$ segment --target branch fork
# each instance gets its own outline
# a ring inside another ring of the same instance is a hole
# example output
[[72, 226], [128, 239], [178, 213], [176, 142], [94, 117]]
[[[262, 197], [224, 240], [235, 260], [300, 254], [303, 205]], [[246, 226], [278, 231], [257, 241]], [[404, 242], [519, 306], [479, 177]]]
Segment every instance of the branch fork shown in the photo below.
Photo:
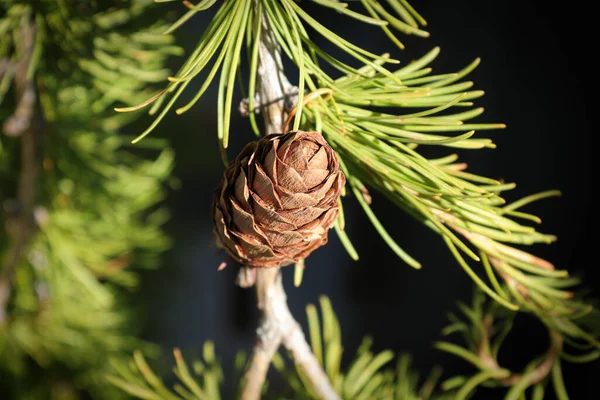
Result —
[[[265, 107], [269, 106], [274, 103], [278, 103], [282, 101], [284, 105], [284, 109], [286, 113], [290, 113], [294, 108], [297, 102], [298, 96], [298, 88], [295, 86], [289, 86], [291, 87], [287, 90], [282, 98], [275, 99], [270, 102], [265, 100], [265, 101], [262, 100], [260, 94], [257, 92], [254, 97], [254, 107], [252, 112], [259, 114], [261, 110]], [[249, 98], [245, 98], [238, 104], [238, 111], [242, 117], [246, 117], [250, 114], [249, 103], [250, 102]]]
[[253, 355], [245, 375], [244, 388], [240, 397], [241, 400], [252, 400], [259, 399], [273, 355], [282, 344], [287, 349], [294, 361], [311, 383], [316, 394], [322, 399], [335, 400], [339, 399], [328, 378], [318, 361], [312, 352], [299, 325], [292, 315], [287, 305], [286, 296], [283, 286], [280, 268], [263, 268], [258, 270], [256, 284], [258, 300], [258, 307], [263, 314], [261, 323], [257, 330], [257, 342], [253, 350]]
[[[498, 376], [502, 376], [497, 381], [505, 387], [512, 387], [523, 378], [524, 374], [512, 372], [501, 367], [496, 360], [489, 352], [490, 345], [489, 341], [492, 334], [493, 317], [488, 315], [483, 319], [484, 332], [478, 345], [478, 355], [480, 359], [487, 368], [494, 371], [498, 371]], [[527, 374], [527, 386], [531, 386], [541, 381], [548, 376], [557, 358], [561, 353], [563, 345], [563, 338], [556, 332], [550, 329], [549, 330], [550, 346], [543, 358], [534, 368], [532, 371]], [[503, 377], [501, 371], [506, 371]]]

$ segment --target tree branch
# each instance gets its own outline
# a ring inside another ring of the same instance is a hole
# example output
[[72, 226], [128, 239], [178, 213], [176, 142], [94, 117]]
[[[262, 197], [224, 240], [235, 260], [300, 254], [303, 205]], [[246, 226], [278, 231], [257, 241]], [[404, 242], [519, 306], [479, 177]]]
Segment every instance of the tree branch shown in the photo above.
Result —
[[260, 399], [261, 391], [265, 381], [272, 357], [281, 344], [283, 334], [282, 330], [291, 323], [295, 322], [287, 309], [285, 293], [282, 286], [279, 268], [267, 268], [258, 270], [255, 284], [257, 291], [258, 308], [263, 313], [261, 324], [257, 330], [257, 342], [253, 350], [253, 355], [245, 376], [244, 388], [240, 398], [244, 400], [251, 400]]
[[[312, 352], [299, 325], [293, 317], [287, 305], [286, 296], [283, 286], [280, 268], [258, 268], [256, 274], [256, 284], [258, 307], [263, 314], [261, 324], [257, 330], [257, 340], [249, 366], [245, 375], [244, 385], [240, 398], [244, 400], [254, 400], [259, 399], [273, 355], [282, 343], [290, 353], [296, 364], [312, 384], [315, 393], [322, 399], [334, 400], [339, 399], [321, 366]], [[261, 112], [265, 122], [266, 134], [281, 132], [286, 116], [285, 98], [294, 89], [283, 73], [279, 46], [271, 34], [266, 19], [263, 15], [263, 27], [259, 45], [258, 90], [262, 107]]]
[[267, 20], [263, 17], [263, 26], [259, 46], [259, 59], [257, 83], [262, 115], [264, 119], [266, 134], [281, 132], [285, 121], [285, 117], [287, 113], [285, 102], [288, 94], [294, 92], [295, 88], [288, 80], [284, 73], [281, 58], [279, 46], [270, 31]]
[[18, 208], [17, 216], [8, 222], [13, 238], [0, 272], [0, 326], [4, 323], [6, 316], [6, 304], [9, 300], [11, 287], [10, 282], [21, 257], [23, 250], [28, 243], [35, 229], [34, 209], [35, 205], [35, 187], [38, 173], [37, 146], [38, 132], [35, 119], [36, 95], [34, 82], [26, 76], [33, 51], [35, 40], [36, 25], [32, 22], [24, 26], [21, 37], [23, 50], [23, 55], [16, 65], [14, 82], [17, 106], [13, 115], [4, 122], [3, 129], [5, 134], [12, 137], [21, 136], [21, 171], [17, 190]]

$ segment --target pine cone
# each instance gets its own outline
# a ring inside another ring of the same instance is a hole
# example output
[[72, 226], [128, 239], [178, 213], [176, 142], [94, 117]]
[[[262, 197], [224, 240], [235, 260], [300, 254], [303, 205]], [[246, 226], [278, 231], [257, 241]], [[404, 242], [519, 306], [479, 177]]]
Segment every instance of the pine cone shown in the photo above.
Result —
[[339, 167], [338, 156], [319, 133], [298, 131], [284, 134], [273, 134], [248, 144], [226, 169], [221, 183], [215, 192], [214, 205], [214, 224], [218, 245], [239, 262], [247, 266], [258, 267], [278, 267], [288, 265], [306, 257], [314, 250], [327, 242], [327, 232], [333, 226], [338, 214], [338, 199], [345, 182], [345, 177]]

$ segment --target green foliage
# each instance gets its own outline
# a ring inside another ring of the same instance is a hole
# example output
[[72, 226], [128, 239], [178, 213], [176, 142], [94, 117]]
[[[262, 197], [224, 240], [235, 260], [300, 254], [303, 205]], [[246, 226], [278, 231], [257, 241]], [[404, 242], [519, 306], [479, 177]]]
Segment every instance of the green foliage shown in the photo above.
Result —
[[[320, 315], [314, 304], [307, 305], [308, 334], [312, 351], [341, 398], [351, 400], [367, 399], [396, 400], [460, 400], [470, 398], [478, 387], [497, 388], [506, 392], [505, 400], [514, 400], [525, 398], [542, 399], [551, 384], [559, 400], [568, 399], [561, 371], [561, 360], [571, 362], [589, 362], [599, 357], [600, 353], [596, 350], [577, 356], [567, 353], [566, 347], [573, 347], [569, 336], [564, 339], [548, 326], [550, 339], [548, 351], [530, 362], [521, 373], [513, 372], [499, 365], [498, 358], [502, 343], [510, 333], [517, 313], [487, 299], [482, 291], [476, 288], [472, 305], [458, 304], [463, 320], [453, 313], [449, 315], [451, 323], [442, 331], [443, 335], [461, 333], [466, 347], [449, 342], [436, 342], [435, 347], [465, 360], [479, 370], [471, 376], [452, 376], [437, 384], [443, 372], [440, 367], [434, 367], [424, 381], [411, 367], [411, 357], [407, 354], [399, 356], [394, 369], [393, 364], [394, 354], [388, 350], [377, 353], [371, 352], [372, 338], [366, 337], [347, 366], [342, 364], [342, 329], [327, 296], [320, 296]], [[220, 399], [219, 386], [223, 384], [223, 373], [215, 357], [212, 343], [206, 341], [203, 352], [204, 362], [194, 361], [191, 373], [177, 348], [174, 352], [177, 365], [172, 369], [178, 380], [171, 389], [150, 369], [141, 353], [136, 351], [132, 360], [113, 363], [115, 374], [109, 377], [110, 382], [135, 398], [154, 400], [199, 399]], [[278, 352], [271, 362], [287, 385], [283, 392], [276, 394], [266, 388], [263, 393], [266, 398], [303, 400], [317, 399], [310, 382], [303, 374], [301, 369], [289, 364]], [[238, 377], [246, 365], [246, 356], [241, 352], [236, 356], [235, 369]]]
[[[492, 302], [488, 302], [481, 291], [476, 291], [471, 307], [460, 303], [459, 308], [463, 315], [461, 320], [456, 314], [449, 314], [451, 324], [443, 330], [444, 336], [460, 332], [465, 343], [465, 347], [448, 342], [436, 342], [437, 348], [455, 355], [472, 364], [479, 371], [472, 376], [455, 376], [442, 383], [442, 388], [446, 390], [457, 390], [456, 400], [467, 399], [480, 386], [496, 388], [506, 388], [505, 400], [516, 400], [522, 398], [542, 399], [551, 381], [556, 395], [560, 400], [568, 399], [561, 372], [561, 360], [569, 362], [588, 362], [600, 357], [600, 352], [592, 339], [600, 337], [600, 327], [595, 327], [590, 339], [591, 343], [582, 343], [579, 331], [565, 332], [556, 332], [557, 324], [544, 321], [548, 330], [549, 340], [549, 347], [546, 353], [533, 360], [518, 374], [500, 366], [498, 359], [502, 344], [511, 331], [515, 313]], [[569, 354], [569, 347], [582, 354], [576, 356]], [[594, 315], [592, 320], [598, 321], [598, 315]]]
[[[320, 296], [321, 319], [315, 306], [310, 303], [306, 308], [311, 348], [317, 359], [329, 378], [335, 390], [342, 399], [363, 400], [415, 400], [442, 399], [451, 393], [433, 396], [433, 391], [441, 374], [439, 367], [434, 368], [429, 376], [421, 382], [419, 375], [410, 369], [411, 359], [409, 355], [400, 355], [395, 369], [389, 366], [394, 357], [394, 353], [388, 350], [376, 354], [371, 351], [372, 338], [366, 337], [358, 349], [355, 357], [345, 369], [342, 365], [342, 355], [343, 351], [341, 327], [328, 298]], [[319, 399], [314, 393], [309, 381], [304, 377], [301, 369], [288, 367], [281, 355], [277, 354], [272, 361], [275, 368], [287, 381], [290, 391], [284, 398], [297, 399]]]
[[[438, 54], [437, 48], [393, 74], [404, 82], [398, 86], [389, 77], [378, 75], [372, 67], [365, 66], [359, 72], [367, 78], [350, 75], [337, 79], [334, 84], [340, 91], [332, 90], [329, 101], [318, 97], [304, 108], [304, 124], [321, 131], [340, 155], [351, 190], [378, 232], [396, 254], [412, 267], [420, 268], [420, 264], [403, 250], [389, 235], [370, 207], [371, 198], [366, 186], [372, 187], [427, 226], [441, 235], [459, 264], [483, 291], [508, 308], [531, 312], [563, 334], [577, 331], [580, 338], [597, 347], [598, 342], [588, 336], [576, 320], [582, 315], [592, 312], [593, 307], [566, 289], [577, 285], [578, 279], [569, 278], [566, 270], [557, 270], [548, 262], [505, 244], [522, 244], [549, 243], [555, 240], [554, 236], [537, 232], [534, 227], [520, 224], [514, 218], [540, 222], [537, 217], [516, 210], [535, 200], [560, 193], [553, 191], [531, 196], [507, 205], [501, 194], [515, 185], [468, 173], [454, 154], [438, 159], [427, 159], [418, 153], [418, 146], [431, 145], [469, 149], [494, 147], [490, 139], [473, 138], [474, 130], [503, 127], [499, 124], [472, 124], [467, 121], [483, 113], [481, 108], [458, 112], [449, 111], [455, 107], [468, 107], [472, 104], [466, 101], [483, 95], [482, 91], [469, 91], [472, 82], [457, 83], [477, 65], [478, 60], [457, 74], [430, 76], [428, 65]], [[393, 108], [424, 107], [425, 111], [403, 114], [381, 111], [379, 107]], [[467, 259], [480, 262], [489, 284], [476, 273]], [[355, 251], [345, 236], [343, 241], [352, 256]], [[437, 132], [459, 132], [458, 136], [442, 136]], [[510, 283], [505, 289], [500, 286], [500, 280]]]
[[[108, 376], [108, 381], [134, 398], [153, 400], [190, 400], [194, 399], [211, 400], [221, 400], [220, 387], [223, 382], [223, 373], [219, 362], [216, 357], [213, 343], [208, 341], [204, 343], [202, 356], [203, 361], [197, 360], [193, 362], [191, 370], [186, 363], [179, 349], [174, 349], [173, 353], [176, 361], [176, 366], [172, 369], [179, 382], [173, 385], [173, 389], [169, 389], [161, 379], [155, 375], [141, 352], [136, 351], [130, 361], [115, 360], [112, 364], [116, 374]], [[237, 359], [244, 361], [243, 353], [239, 353]]]
[[[258, 43], [262, 28], [261, 15], [265, 16], [267, 25], [282, 46], [285, 39], [293, 40], [297, 39], [300, 46], [304, 44], [309, 47], [313, 55], [317, 54], [334, 67], [338, 67], [340, 62], [321, 51], [306, 36], [300, 17], [308, 23], [316, 22], [292, 0], [271, 1], [239, 0], [225, 0], [219, 7], [211, 21], [200, 38], [196, 47], [175, 76], [169, 78], [169, 83], [164, 90], [134, 106], [116, 108], [122, 112], [133, 111], [152, 104], [149, 114], [157, 116], [147, 129], [135, 139], [134, 143], [139, 141], [151, 132], [171, 109], [188, 85], [199, 76], [207, 67], [212, 66], [204, 78], [202, 86], [187, 104], [176, 109], [177, 115], [187, 111], [199, 100], [215, 77], [220, 72], [218, 95], [218, 135], [223, 151], [228, 147], [229, 130], [236, 79], [242, 60], [240, 53], [244, 43], [250, 57], [251, 72], [249, 80], [249, 107], [254, 110], [255, 80], [258, 62]], [[428, 35], [417, 27], [417, 21], [425, 22], [405, 1], [393, 0], [388, 1], [402, 20], [387, 12], [381, 12], [383, 9], [379, 2], [372, 0], [364, 1], [365, 7], [376, 7], [380, 12], [373, 18], [346, 9], [343, 2], [322, 0], [316, 4], [332, 8], [353, 18], [382, 27], [388, 31], [387, 26], [391, 24], [395, 29], [410, 34]], [[391, 76], [389, 72], [374, 61], [398, 63], [398, 61], [378, 56], [349, 43], [319, 24], [311, 24], [324, 36], [357, 60], [367, 63], [377, 70]], [[288, 55], [298, 64], [325, 81], [332, 81], [309, 56], [303, 57], [301, 52]], [[171, 32], [187, 21], [197, 12], [208, 10], [216, 1], [202, 1], [180, 18], [167, 32]], [[301, 29], [304, 34], [301, 38], [295, 28]], [[304, 86], [300, 84], [300, 104]], [[287, 25], [292, 17], [296, 18], [291, 22], [293, 30]]]
[[[77, 398], [81, 390], [88, 390], [98, 397], [114, 398], [116, 392], [106, 387], [103, 377], [107, 370], [109, 357], [142, 345], [134, 336], [136, 320], [125, 294], [137, 285], [136, 267], [156, 267], [158, 255], [169, 246], [169, 241], [160, 230], [168, 215], [158, 204], [164, 197], [164, 185], [172, 170], [173, 153], [162, 140], [151, 143], [162, 150], [143, 153], [129, 148], [127, 137], [118, 132], [137, 115], [114, 115], [113, 102], [136, 102], [144, 98], [152, 83], [166, 79], [165, 59], [181, 50], [172, 44], [174, 38], [162, 34], [167, 27], [161, 23], [147, 23], [160, 20], [151, 0], [72, 2], [48, 0], [32, 2], [11, 0], [0, 3], [0, 62], [6, 67], [2, 73], [0, 120], [9, 121], [18, 104], [18, 62], [28, 61], [27, 80], [33, 83], [36, 100], [30, 117], [35, 151], [33, 160], [19, 155], [27, 140], [0, 135], [0, 201], [19, 204], [27, 169], [34, 170], [34, 227], [21, 245], [14, 230], [28, 222], [27, 208], [3, 217], [0, 238], [1, 283], [5, 284], [6, 301], [0, 301], [0, 312], [5, 316], [0, 323], [0, 391], [30, 398]], [[23, 43], [25, 28], [35, 31], [35, 45], [31, 55]], [[13, 264], [9, 255], [16, 249], [19, 256]]]
[[[284, 129], [316, 130], [322, 133], [338, 153], [352, 193], [381, 237], [402, 260], [414, 268], [421, 268], [421, 264], [392, 238], [370, 206], [371, 198], [367, 187], [374, 189], [441, 236], [459, 265], [484, 292], [509, 309], [530, 312], [562, 334], [578, 337], [587, 343], [597, 347], [598, 343], [577, 318], [592, 311], [592, 307], [564, 288], [576, 285], [565, 270], [556, 270], [551, 263], [510, 246], [554, 242], [554, 236], [538, 232], [529, 222], [540, 223], [540, 218], [519, 210], [532, 201], [560, 193], [551, 191], [531, 196], [507, 205], [502, 195], [516, 185], [467, 172], [466, 164], [458, 162], [455, 153], [436, 159], [427, 159], [419, 151], [422, 146], [467, 149], [495, 148], [494, 142], [487, 138], [475, 137], [476, 131], [504, 128], [504, 124], [471, 122], [483, 113], [483, 108], [472, 108], [474, 100], [482, 96], [484, 91], [472, 90], [473, 82], [463, 80], [479, 63], [479, 59], [455, 73], [433, 74], [430, 66], [440, 51], [436, 47], [421, 58], [395, 70], [388, 68], [400, 62], [387, 55], [376, 55], [345, 40], [312, 17], [293, 0], [263, 1], [242, 0], [223, 2], [189, 59], [167, 87], [167, 92], [175, 92], [166, 106], [162, 107], [165, 95], [141, 104], [145, 105], [155, 100], [151, 113], [162, 109], [157, 119], [137, 140], [149, 133], [175, 102], [184, 89], [216, 57], [201, 89], [190, 103], [178, 109], [178, 113], [187, 111], [203, 93], [217, 72], [221, 71], [218, 99], [218, 134], [223, 151], [227, 148], [234, 86], [241, 61], [239, 51], [245, 42], [249, 60], [248, 103], [250, 124], [259, 135], [255, 119], [256, 85], [260, 37], [269, 34], [298, 69], [297, 103]], [[388, 1], [389, 10], [380, 2], [373, 0], [360, 1], [364, 12], [355, 11], [347, 4], [331, 0], [323, 0], [316, 3], [335, 10], [362, 23], [382, 28], [389, 37], [391, 27], [403, 33], [427, 36], [418, 26], [426, 23], [406, 1]], [[324, 37], [361, 65], [356, 67], [319, 48], [311, 37], [313, 31]], [[341, 212], [335, 229], [351, 257], [356, 260], [359, 255], [344, 231], [344, 216]], [[325, 62], [343, 75], [334, 79], [319, 64]], [[297, 266], [296, 285], [301, 279], [301, 267]], [[186, 21], [189, 12], [176, 25]], [[401, 47], [392, 35], [391, 40]]]
[[[369, 350], [373, 341], [366, 337], [357, 351], [356, 357], [346, 369], [342, 367], [341, 359], [343, 350], [341, 328], [328, 298], [322, 295], [320, 299], [321, 313], [321, 321], [315, 306], [311, 304], [306, 307], [311, 346], [314, 353], [333, 384], [336, 391], [343, 399], [420, 400], [439, 400], [450, 399], [453, 392], [434, 394], [434, 390], [441, 373], [440, 368], [434, 368], [429, 376], [422, 382], [419, 378], [419, 374], [410, 369], [411, 357], [405, 354], [399, 358], [395, 369], [388, 366], [395, 356], [390, 350], [375, 354]], [[141, 352], [136, 352], [130, 361], [113, 362], [114, 373], [107, 379], [114, 385], [135, 398], [151, 400], [218, 400], [222, 398], [219, 389], [223, 382], [223, 373], [214, 353], [214, 348], [211, 342], [205, 342], [203, 352], [203, 361], [197, 360], [193, 362], [191, 370], [183, 359], [178, 348], [174, 350], [176, 366], [172, 369], [177, 379], [171, 389], [151, 370]], [[309, 383], [302, 374], [301, 370], [287, 365], [281, 354], [276, 354], [272, 361], [273, 366], [281, 375], [288, 386], [283, 393], [275, 394], [268, 390], [268, 383], [263, 390], [264, 398], [285, 399], [317, 399]], [[238, 351], [235, 362], [235, 370], [238, 375], [246, 368], [246, 355]], [[234, 378], [235, 386], [239, 383]]]

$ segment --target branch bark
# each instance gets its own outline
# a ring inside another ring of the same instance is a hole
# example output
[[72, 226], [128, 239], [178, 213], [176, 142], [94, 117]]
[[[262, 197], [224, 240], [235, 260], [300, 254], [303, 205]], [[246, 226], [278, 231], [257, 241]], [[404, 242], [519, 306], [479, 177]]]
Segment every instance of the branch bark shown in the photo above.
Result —
[[[315, 393], [322, 399], [333, 400], [339, 399], [320, 364], [312, 352], [299, 325], [293, 317], [287, 305], [286, 296], [283, 286], [280, 268], [258, 268], [255, 282], [259, 309], [262, 313], [262, 320], [257, 332], [257, 340], [250, 363], [245, 375], [244, 385], [240, 398], [244, 400], [254, 400], [259, 399], [273, 355], [282, 343], [288, 351], [297, 365], [312, 384]], [[286, 118], [286, 109], [285, 104], [286, 96], [293, 92], [294, 88], [286, 78], [282, 66], [279, 46], [270, 31], [266, 19], [263, 15], [263, 27], [259, 45], [258, 89], [262, 107], [261, 112], [264, 119], [267, 134], [281, 132]]]
[[27, 71], [30, 63], [35, 41], [36, 27], [32, 21], [23, 27], [21, 38], [23, 50], [22, 56], [16, 64], [15, 69], [14, 83], [17, 105], [15, 113], [3, 123], [3, 132], [10, 137], [21, 137], [21, 171], [18, 184], [17, 195], [18, 205], [17, 216], [8, 221], [13, 238], [0, 272], [0, 326], [4, 323], [6, 317], [5, 308], [10, 296], [12, 277], [22, 255], [23, 250], [28, 243], [35, 229], [34, 209], [36, 193], [35, 188], [38, 172], [37, 143], [38, 132], [35, 119], [36, 95], [34, 82], [27, 77]]

